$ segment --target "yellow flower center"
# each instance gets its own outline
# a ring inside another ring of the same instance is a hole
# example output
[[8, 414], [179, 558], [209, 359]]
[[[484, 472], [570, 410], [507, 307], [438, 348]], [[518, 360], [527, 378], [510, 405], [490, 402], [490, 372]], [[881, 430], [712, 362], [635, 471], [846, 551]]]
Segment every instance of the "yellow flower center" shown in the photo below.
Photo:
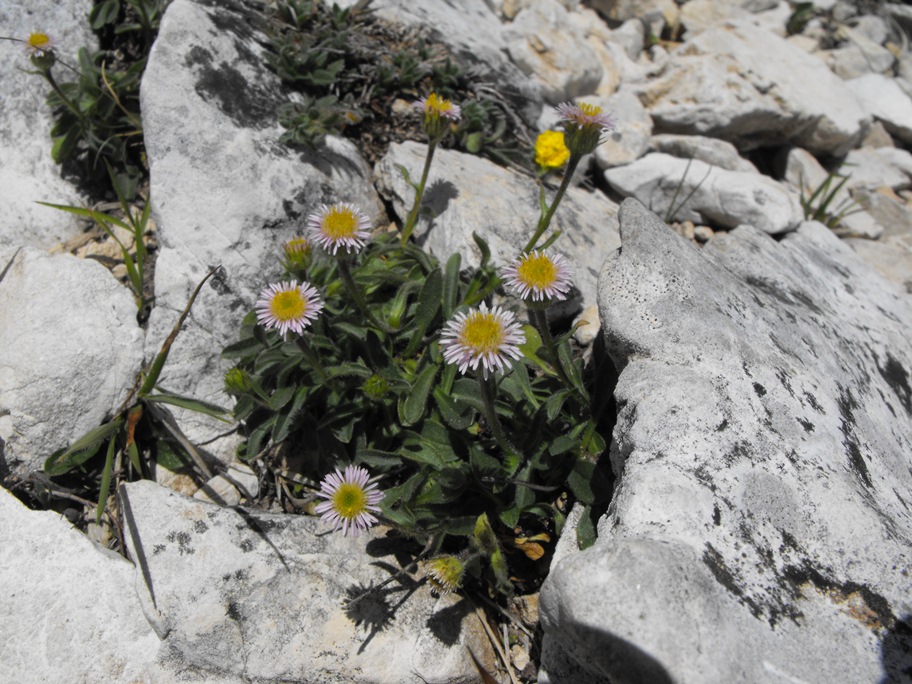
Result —
[[296, 320], [302, 317], [308, 309], [308, 303], [298, 290], [294, 289], [289, 291], [280, 292], [274, 295], [270, 303], [270, 312], [280, 321], [285, 321]]
[[452, 105], [450, 101], [446, 99], [438, 97], [435, 93], [431, 93], [427, 98], [425, 102], [425, 113], [431, 115], [435, 115], [439, 116], [452, 110]]
[[363, 513], [367, 511], [368, 499], [366, 491], [359, 484], [348, 482], [343, 482], [332, 496], [332, 504], [335, 511], [340, 517], [351, 520]]
[[463, 326], [460, 337], [460, 342], [474, 351], [480, 353], [496, 352], [501, 346], [505, 337], [502, 324], [491, 314], [477, 311], [468, 317]]
[[27, 40], [29, 47], [38, 50], [46, 49], [50, 43], [50, 37], [44, 33], [31, 33]]
[[346, 207], [333, 207], [327, 213], [322, 222], [322, 229], [324, 234], [335, 240], [354, 237], [358, 227], [358, 218], [352, 210]]
[[557, 277], [557, 269], [554, 263], [549, 257], [544, 254], [535, 254], [533, 253], [523, 258], [517, 269], [517, 278], [530, 287], [541, 290], [553, 285]]
[[537, 137], [535, 145], [535, 159], [536, 163], [545, 168], [558, 168], [564, 165], [569, 158], [570, 152], [564, 141], [564, 133], [560, 131], [545, 131]]
[[592, 104], [586, 103], [580, 103], [578, 106], [580, 110], [585, 116], [590, 117], [594, 117], [602, 113], [602, 108], [598, 106]]

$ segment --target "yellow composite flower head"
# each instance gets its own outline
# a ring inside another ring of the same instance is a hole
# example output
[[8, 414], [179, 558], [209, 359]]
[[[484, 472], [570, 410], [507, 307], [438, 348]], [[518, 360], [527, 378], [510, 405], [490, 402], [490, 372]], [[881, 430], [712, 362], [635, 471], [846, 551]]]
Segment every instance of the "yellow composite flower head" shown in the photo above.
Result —
[[526, 342], [525, 334], [512, 312], [503, 310], [499, 305], [490, 310], [483, 301], [478, 308], [457, 314], [445, 326], [441, 335], [440, 346], [445, 360], [448, 364], [457, 365], [460, 373], [465, 374], [469, 368], [477, 371], [480, 365], [485, 380], [495, 371], [504, 373], [512, 367], [512, 360], [519, 360], [522, 355], [518, 348]]
[[535, 250], [520, 256], [501, 272], [507, 286], [523, 299], [538, 302], [549, 300], [559, 301], [565, 300], [572, 286], [572, 269], [562, 255], [542, 251]]
[[459, 557], [450, 555], [436, 557], [427, 562], [426, 575], [434, 591], [441, 596], [456, 591], [462, 587], [462, 582], [465, 569], [465, 564]]
[[343, 536], [356, 536], [378, 522], [378, 518], [373, 514], [380, 512], [379, 505], [384, 495], [377, 487], [376, 482], [371, 481], [368, 471], [364, 467], [348, 465], [345, 469], [344, 473], [337, 468], [334, 472], [327, 475], [322, 482], [317, 496], [326, 499], [315, 507], [315, 512], [321, 515], [323, 520], [333, 525], [334, 531], [341, 527]]
[[293, 280], [272, 284], [262, 291], [255, 306], [258, 323], [269, 329], [274, 327], [283, 337], [290, 331], [301, 334], [317, 317], [323, 308], [323, 303], [317, 290], [307, 282], [300, 284]]
[[570, 156], [570, 152], [565, 143], [564, 138], [564, 133], [561, 131], [553, 131], [549, 130], [542, 133], [537, 137], [535, 144], [535, 160], [538, 165], [545, 169], [554, 169], [564, 167]]
[[42, 32], [33, 32], [28, 37], [25, 42], [26, 49], [30, 55], [41, 56], [53, 51], [55, 47], [55, 42], [51, 36]]
[[442, 137], [448, 129], [450, 122], [458, 121], [461, 115], [461, 107], [446, 99], [439, 96], [435, 93], [431, 94], [415, 103], [414, 107], [423, 113], [425, 129], [430, 138], [434, 139]]
[[556, 111], [564, 127], [566, 144], [572, 154], [579, 156], [593, 152], [600, 142], [602, 134], [616, 130], [617, 124], [614, 118], [598, 106], [588, 103], [575, 104], [567, 102], [557, 106]]
[[344, 248], [347, 254], [355, 253], [365, 246], [366, 242], [370, 237], [371, 221], [367, 215], [352, 203], [338, 203], [330, 206], [322, 205], [320, 210], [310, 215], [307, 220], [308, 237], [310, 241], [317, 244], [325, 251], [335, 256], [340, 248]]

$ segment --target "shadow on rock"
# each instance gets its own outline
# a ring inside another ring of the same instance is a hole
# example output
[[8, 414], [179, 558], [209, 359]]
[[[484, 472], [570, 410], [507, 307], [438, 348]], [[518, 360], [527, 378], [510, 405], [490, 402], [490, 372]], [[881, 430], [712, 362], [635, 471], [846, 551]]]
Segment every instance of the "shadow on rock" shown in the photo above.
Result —
[[426, 624], [435, 637], [447, 646], [453, 646], [458, 642], [462, 629], [462, 620], [472, 612], [472, 604], [464, 598], [458, 602], [439, 610], [429, 617]]
[[887, 630], [881, 644], [881, 659], [885, 675], [878, 684], [898, 684], [912, 681], [912, 615], [905, 615], [894, 622], [891, 628]]
[[358, 653], [362, 653], [370, 642], [377, 634], [386, 629], [395, 617], [395, 613], [414, 593], [421, 584], [391, 564], [379, 561], [371, 564], [390, 573], [391, 577], [379, 583], [355, 584], [347, 587], [343, 601], [345, 614], [359, 627], [364, 627], [369, 633], [359, 648]]

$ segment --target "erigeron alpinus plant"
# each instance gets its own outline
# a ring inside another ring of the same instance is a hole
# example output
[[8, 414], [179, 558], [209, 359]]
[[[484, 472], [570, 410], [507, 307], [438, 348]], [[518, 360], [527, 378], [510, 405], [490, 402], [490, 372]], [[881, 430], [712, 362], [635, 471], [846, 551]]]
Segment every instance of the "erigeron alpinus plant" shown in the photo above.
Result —
[[[606, 447], [593, 406], [598, 403], [568, 342], [573, 330], [553, 337], [545, 313], [549, 305], [566, 297], [572, 285], [572, 271], [565, 258], [548, 248], [535, 249], [567, 187], [566, 178], [550, 206], [545, 203], [527, 248], [498, 274], [482, 236], [473, 236], [483, 258], [478, 268], [463, 269], [458, 253], [442, 264], [411, 241], [435, 147], [460, 117], [459, 107], [433, 93], [417, 103], [429, 141], [427, 158], [412, 208], [399, 234], [373, 231], [373, 219], [350, 203], [322, 207], [308, 218], [306, 234], [288, 243], [283, 261], [286, 273], [264, 289], [254, 309], [243, 321], [239, 340], [222, 354], [238, 363], [226, 376], [226, 389], [237, 397], [236, 415], [244, 424], [247, 440], [240, 450], [242, 459], [271, 461], [280, 453], [300, 470], [285, 483], [298, 493], [322, 499], [314, 510], [344, 534], [356, 534], [380, 520], [424, 545], [428, 577], [441, 592], [457, 590], [470, 575], [502, 594], [512, 594], [515, 580], [523, 584], [564, 521], [563, 499], [569, 495], [584, 506], [594, 502], [599, 475], [595, 463]], [[614, 123], [595, 107], [562, 106], [568, 175]], [[489, 301], [502, 283], [526, 304], [531, 325], [523, 322], [521, 314]], [[549, 135], [552, 152], [544, 156], [557, 168], [560, 149]]]

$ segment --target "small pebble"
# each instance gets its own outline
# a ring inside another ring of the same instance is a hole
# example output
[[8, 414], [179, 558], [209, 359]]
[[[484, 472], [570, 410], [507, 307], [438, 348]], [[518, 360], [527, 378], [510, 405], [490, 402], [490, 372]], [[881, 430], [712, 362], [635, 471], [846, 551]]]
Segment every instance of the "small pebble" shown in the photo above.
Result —
[[701, 243], [705, 243], [711, 240], [714, 235], [714, 231], [710, 227], [706, 226], [697, 226], [694, 230], [694, 237], [697, 242]]

